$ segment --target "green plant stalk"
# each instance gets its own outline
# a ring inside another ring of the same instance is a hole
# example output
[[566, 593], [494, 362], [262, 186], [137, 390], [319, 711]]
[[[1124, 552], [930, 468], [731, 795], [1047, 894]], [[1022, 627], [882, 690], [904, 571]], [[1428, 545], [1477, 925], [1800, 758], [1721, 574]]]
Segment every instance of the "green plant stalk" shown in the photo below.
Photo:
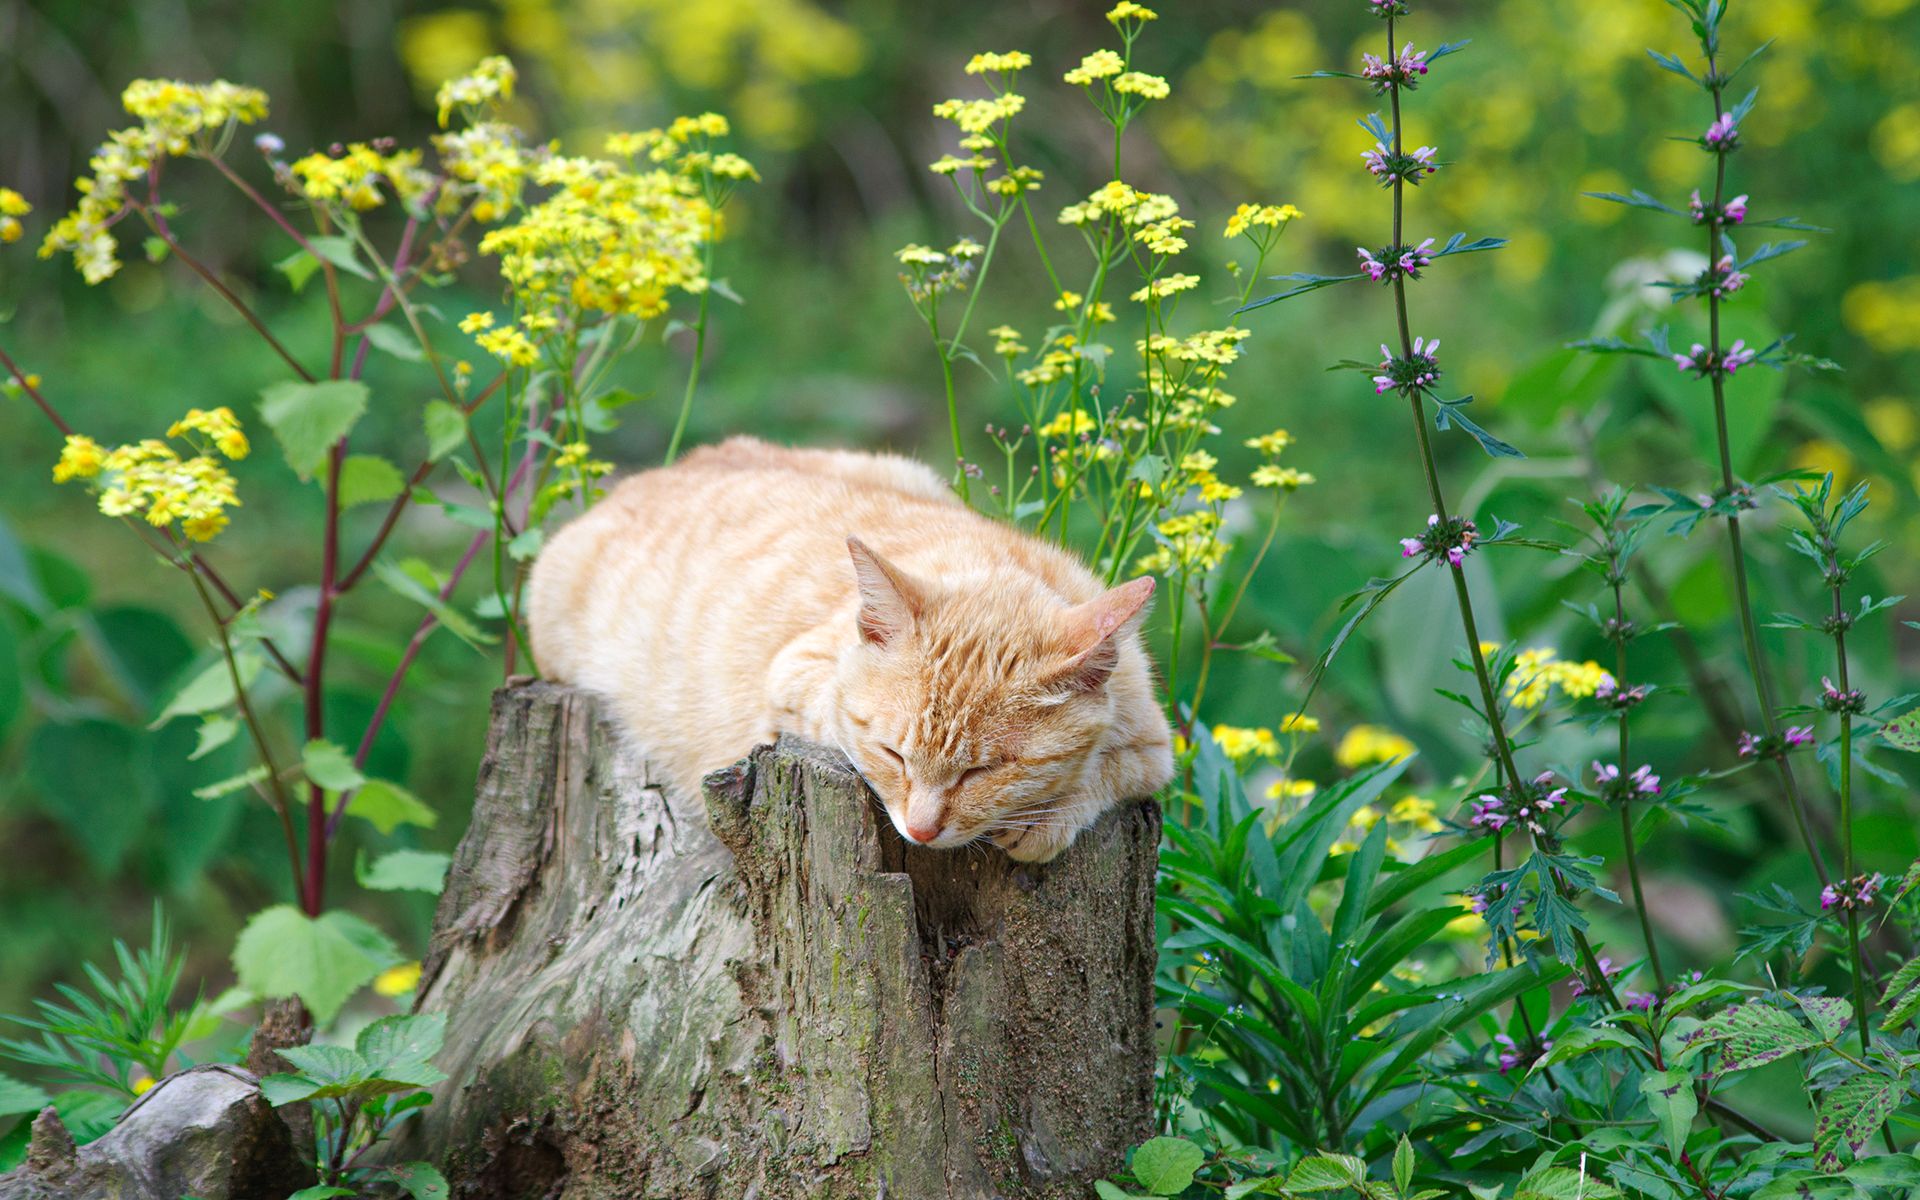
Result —
[[[1660, 960], [1649, 912], [1644, 896], [1627, 794], [1624, 790], [1616, 801], [1620, 822], [1629, 880], [1648, 958], [1659, 990], [1664, 993], [1667, 983]], [[1625, 689], [1627, 678], [1626, 625], [1622, 592], [1621, 566], [1616, 549], [1609, 565], [1615, 609], [1616, 684]], [[1623, 780], [1627, 770], [1629, 751], [1629, 709], [1621, 707], [1618, 714], [1618, 770]]]
[[[1463, 568], [1450, 568], [1466, 640], [1492, 738], [1492, 748], [1509, 785], [1517, 788], [1521, 781], [1514, 762], [1483, 651]], [[1443, 524], [1451, 520], [1442, 492], [1420, 393], [1416, 390], [1410, 394], [1409, 403], [1425, 478], [1434, 512]], [[1404, 276], [1396, 275], [1393, 285], [1402, 357], [1412, 357], [1413, 349], [1406, 300]], [[1393, 204], [1392, 244], [1398, 247], [1402, 242], [1405, 180], [1396, 176], [1392, 184]], [[1402, 127], [1398, 86], [1390, 87], [1393, 147], [1396, 157], [1402, 153]], [[1393, 62], [1397, 50], [1393, 18], [1387, 18], [1387, 62]]]
[[[1749, 591], [1748, 574], [1739, 515], [1735, 511], [1726, 518], [1735, 592], [1744, 646], [1764, 730], [1770, 738], [1778, 733], [1771, 684], [1761, 652]], [[1713, 290], [1708, 291], [1710, 351], [1715, 368], [1710, 374], [1722, 492], [1731, 501], [1736, 485], [1731, 456], [1725, 401], [1725, 372], [1719, 368], [1722, 352], [1720, 298]], [[1798, 832], [1819, 881], [1825, 886], [1829, 881], [1824, 861], [1809, 825], [1804, 804], [1793, 769], [1783, 754], [1774, 760]], [[1706, 221], [1708, 263], [1719, 258], [1725, 197], [1726, 153], [1717, 153], [1713, 202]], [[1717, 45], [1710, 41], [1705, 47], [1706, 76], [1717, 119], [1724, 115], [1724, 81], [1717, 73]]]
[[[1850, 885], [1856, 874], [1852, 801], [1852, 714], [1843, 711], [1840, 716], [1839, 803], [1843, 886]], [[1850, 904], [1845, 909], [1854, 1006], [1863, 1054], [1871, 1045], [1868, 997], [1865, 987], [1865, 968], [1860, 941], [1858, 908]], [[1844, 630], [1838, 623], [1845, 615], [1840, 586], [1837, 582], [1832, 588], [1833, 615], [1836, 621], [1834, 638], [1839, 691], [1844, 693], [1850, 690], [1849, 673]]]
[[710, 228], [703, 246], [703, 275], [709, 284], [699, 294], [693, 353], [685, 388], [675, 424], [664, 457], [664, 465], [671, 465], [677, 457], [689, 419], [702, 369], [707, 332], [714, 260], [714, 242], [717, 230]]

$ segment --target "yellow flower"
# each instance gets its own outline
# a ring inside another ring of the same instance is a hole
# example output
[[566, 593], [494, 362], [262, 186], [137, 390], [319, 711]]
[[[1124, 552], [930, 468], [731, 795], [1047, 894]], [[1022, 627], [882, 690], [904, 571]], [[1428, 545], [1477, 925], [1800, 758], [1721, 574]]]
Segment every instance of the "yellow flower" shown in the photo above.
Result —
[[209, 411], [190, 409], [184, 417], [168, 428], [167, 437], [179, 437], [188, 432], [198, 432], [208, 437], [222, 454], [233, 460], [245, 458], [249, 452], [250, 446], [231, 408], [222, 406]]
[[1289, 467], [1283, 467], [1267, 464], [1255, 468], [1250, 479], [1256, 487], [1275, 487], [1289, 492], [1317, 481], [1314, 475]]
[[761, 178], [756, 168], [746, 159], [736, 153], [724, 152], [713, 157], [708, 168], [713, 175], [729, 179], [745, 179], [758, 182]]
[[446, 128], [455, 107], [471, 110], [492, 109], [512, 98], [518, 73], [509, 59], [499, 56], [490, 56], [482, 60], [470, 74], [444, 82], [437, 92], [438, 122], [442, 128]]
[[1371, 805], [1362, 805], [1351, 814], [1349, 825], [1363, 832], [1369, 831], [1380, 821], [1382, 814]]
[[1344, 768], [1352, 769], [1375, 763], [1391, 762], [1414, 753], [1416, 748], [1412, 742], [1397, 733], [1378, 726], [1363, 724], [1349, 729], [1336, 748], [1335, 761]]
[[1117, 76], [1125, 70], [1125, 63], [1121, 56], [1112, 50], [1102, 48], [1084, 56], [1079, 66], [1065, 73], [1064, 81], [1072, 85], [1089, 85], [1098, 80]]
[[1106, 14], [1106, 19], [1117, 26], [1127, 20], [1151, 21], [1157, 19], [1158, 14], [1154, 11], [1130, 0], [1123, 0]]
[[1348, 840], [1340, 840], [1333, 843], [1329, 848], [1328, 853], [1330, 857], [1336, 857], [1354, 853], [1358, 848], [1358, 843]]
[[1079, 293], [1068, 290], [1063, 290], [1052, 305], [1058, 311], [1071, 311], [1079, 309], [1084, 301], [1084, 297]]
[[1291, 204], [1276, 206], [1258, 206], [1242, 203], [1229, 218], [1225, 230], [1225, 237], [1232, 238], [1244, 234], [1257, 227], [1278, 227], [1302, 216], [1301, 211]]
[[1007, 73], [1016, 72], [1031, 65], [1031, 57], [1023, 51], [1014, 51], [1002, 53], [985, 52], [974, 55], [965, 66], [965, 72], [970, 75], [1001, 72]]
[[947, 262], [947, 257], [944, 253], [914, 242], [905, 246], [895, 252], [895, 257], [900, 263], [910, 265], [938, 265]]
[[131, 1090], [135, 1096], [141, 1096], [151, 1090], [157, 1085], [157, 1081], [150, 1076], [143, 1075], [131, 1082]]
[[1136, 302], [1144, 302], [1150, 298], [1164, 298], [1197, 287], [1199, 280], [1197, 275], [1176, 273], [1153, 280], [1147, 285], [1131, 294], [1130, 299]]
[[1292, 713], [1283, 719], [1278, 727], [1282, 733], [1313, 733], [1320, 730], [1320, 722], [1318, 718], [1299, 713]]
[[1593, 695], [1601, 683], [1612, 678], [1610, 673], [1593, 661], [1577, 663], [1557, 660], [1557, 652], [1551, 647], [1533, 647], [1519, 651], [1505, 686], [1505, 693], [1510, 702], [1520, 708], [1536, 708], [1547, 699], [1551, 688], [1558, 686], [1570, 698], [1580, 698]]
[[1397, 801], [1391, 810], [1391, 817], [1394, 821], [1412, 825], [1422, 833], [1437, 833], [1442, 827], [1436, 817], [1434, 803], [1417, 796], [1406, 796]]
[[56, 483], [63, 483], [75, 478], [91, 478], [99, 474], [104, 463], [105, 451], [95, 440], [85, 435], [69, 434], [66, 438], [60, 457], [53, 470], [53, 478]]
[[936, 104], [932, 110], [934, 116], [953, 121], [965, 134], [984, 135], [995, 125], [1011, 118], [1023, 110], [1025, 102], [1024, 96], [1011, 92], [1004, 92], [992, 97], [979, 99], [949, 99]]
[[1061, 412], [1053, 419], [1040, 427], [1037, 431], [1042, 438], [1057, 440], [1075, 438], [1082, 434], [1089, 434], [1098, 429], [1098, 422], [1084, 408]]
[[462, 332], [472, 335], [490, 329], [494, 326], [495, 318], [491, 312], [473, 312], [459, 322], [459, 328]]
[[1267, 798], [1276, 800], [1289, 799], [1302, 799], [1310, 797], [1316, 793], [1318, 785], [1313, 780], [1299, 779], [1282, 779], [1270, 784], [1266, 791]]
[[19, 240], [23, 233], [23, 227], [18, 218], [31, 212], [32, 207], [18, 191], [0, 186], [0, 243], [8, 243]]
[[1021, 340], [1022, 336], [1018, 330], [1004, 324], [989, 331], [990, 335], [996, 339], [994, 351], [996, 355], [1010, 360], [1028, 352], [1028, 348]]
[[1170, 93], [1170, 86], [1164, 77], [1143, 72], [1129, 71], [1115, 78], [1112, 84], [1113, 90], [1120, 93], [1135, 94], [1147, 99], [1156, 100], [1166, 98]]
[[1264, 728], [1245, 728], [1221, 724], [1214, 726], [1211, 732], [1222, 752], [1229, 760], [1237, 763], [1251, 757], [1274, 758], [1279, 754], [1279, 745], [1272, 731]]
[[530, 366], [537, 362], [539, 356], [537, 347], [518, 327], [510, 326], [480, 334], [474, 339], [482, 349], [515, 366]]
[[388, 968], [377, 975], [372, 985], [377, 994], [390, 997], [399, 997], [412, 992], [418, 985], [422, 975], [422, 964], [417, 960]]

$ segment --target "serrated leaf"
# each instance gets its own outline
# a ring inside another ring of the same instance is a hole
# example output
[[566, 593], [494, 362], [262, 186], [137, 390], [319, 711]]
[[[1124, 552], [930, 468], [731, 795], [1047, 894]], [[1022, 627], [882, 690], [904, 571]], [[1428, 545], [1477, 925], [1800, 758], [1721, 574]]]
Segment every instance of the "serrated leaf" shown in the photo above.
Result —
[[1749, 1002], [1734, 1007], [1716, 1016], [1701, 1027], [1700, 1035], [1722, 1044], [1723, 1057], [1717, 1075], [1766, 1065], [1786, 1055], [1821, 1044], [1823, 1040], [1817, 1032], [1803, 1025], [1791, 1014], [1762, 1002]]
[[1620, 1190], [1585, 1172], [1564, 1167], [1547, 1167], [1530, 1173], [1517, 1182], [1514, 1200], [1613, 1200], [1621, 1195]]
[[1205, 1161], [1205, 1153], [1199, 1146], [1183, 1138], [1162, 1136], [1150, 1139], [1135, 1150], [1129, 1167], [1136, 1181], [1156, 1196], [1170, 1196], [1179, 1193], [1191, 1184], [1195, 1173]]
[[335, 743], [321, 739], [316, 739], [307, 743], [302, 750], [302, 764], [307, 777], [324, 789], [337, 792], [346, 791], [361, 785], [365, 779], [346, 750]]
[[0, 1073], [0, 1117], [38, 1112], [52, 1102], [51, 1096], [40, 1088]]
[[[232, 674], [223, 658], [211, 664], [182, 687], [149, 725], [148, 729], [157, 729], [177, 716], [199, 714], [234, 705], [236, 698], [232, 682]], [[250, 686], [262, 668], [263, 660], [255, 654], [241, 650], [235, 654], [235, 667], [243, 687]]]
[[402, 848], [383, 855], [369, 866], [356, 862], [356, 880], [363, 887], [382, 891], [409, 890], [438, 894], [442, 889], [451, 861], [450, 855]]
[[337, 267], [361, 278], [372, 281], [375, 277], [371, 269], [359, 260], [357, 247], [351, 238], [343, 236], [308, 236], [307, 245], [313, 253]]
[[1897, 1030], [1920, 1012], [1920, 955], [1902, 964], [1887, 984], [1880, 1004], [1886, 1012], [1882, 1019], [1882, 1028], [1889, 1032]]
[[1853, 1018], [1853, 1006], [1846, 999], [1835, 997], [1806, 996], [1794, 994], [1794, 999], [1823, 1040], [1830, 1043], [1836, 1041]]
[[1840, 1147], [1844, 1144], [1848, 1156], [1857, 1154], [1893, 1112], [1906, 1090], [1902, 1079], [1873, 1073], [1853, 1076], [1830, 1089], [1821, 1101], [1814, 1133], [1817, 1169], [1830, 1173], [1840, 1170], [1844, 1162]]
[[1891, 745], [1898, 749], [1912, 753], [1920, 753], [1920, 709], [1913, 709], [1881, 727], [1881, 735]]
[[1285, 1189], [1289, 1192], [1317, 1192], [1356, 1188], [1366, 1180], [1366, 1163], [1354, 1156], [1320, 1153], [1301, 1160], [1288, 1175]]
[[440, 1052], [444, 1042], [446, 1013], [406, 1014], [384, 1018], [367, 1026], [356, 1038], [356, 1051], [383, 1077], [398, 1078], [397, 1073], [417, 1074], [431, 1069], [431, 1058]]
[[369, 392], [365, 385], [356, 381], [328, 380], [311, 383], [289, 381], [270, 385], [262, 391], [259, 406], [262, 419], [273, 432], [289, 465], [302, 480], [309, 479], [322, 463], [330, 447], [346, 435], [367, 409]]
[[1601, 1050], [1614, 1049], [1632, 1051], [1640, 1048], [1642, 1043], [1624, 1031], [1608, 1026], [1587, 1026], [1576, 1028], [1555, 1039], [1552, 1048], [1538, 1059], [1530, 1070], [1530, 1074], [1568, 1060]]
[[438, 462], [463, 444], [466, 439], [467, 418], [460, 408], [444, 400], [432, 400], [425, 407], [423, 417], [429, 448], [429, 460]]
[[514, 561], [526, 561], [532, 559], [539, 553], [544, 541], [544, 529], [535, 527], [523, 531], [508, 542], [507, 552]]
[[1671, 1069], [1643, 1075], [1639, 1089], [1650, 1104], [1667, 1144], [1669, 1155], [1676, 1160], [1684, 1149], [1692, 1122], [1698, 1112], [1698, 1101], [1692, 1075], [1685, 1070]]
[[241, 727], [238, 719], [224, 715], [204, 718], [197, 731], [197, 743], [195, 749], [188, 755], [189, 761], [196, 761], [233, 740]]
[[303, 1000], [320, 1026], [329, 1023], [352, 994], [400, 957], [389, 939], [361, 919], [337, 910], [312, 919], [291, 905], [277, 905], [256, 914], [242, 931], [231, 956], [240, 985], [263, 997], [295, 996]]
[[425, 361], [425, 351], [411, 333], [385, 323], [376, 323], [365, 330], [366, 338], [376, 349], [404, 361], [417, 362]]
[[388, 781], [371, 779], [363, 783], [350, 799], [346, 810], [347, 814], [366, 820], [383, 834], [390, 834], [403, 824], [430, 829], [437, 824], [437, 812], [404, 788]]
[[443, 599], [433, 590], [423, 584], [417, 575], [425, 572], [410, 572], [405, 563], [400, 566], [382, 558], [374, 563], [375, 574], [391, 590], [426, 607], [440, 623], [456, 636], [473, 646], [494, 644], [498, 638], [475, 625], [466, 615]]
[[339, 490], [339, 505], [344, 509], [364, 504], [385, 502], [399, 495], [406, 486], [405, 477], [397, 466], [383, 457], [372, 455], [350, 455], [343, 461]]
[[382, 1168], [371, 1177], [377, 1181], [386, 1181], [395, 1184], [415, 1200], [447, 1200], [450, 1186], [439, 1171], [429, 1163], [416, 1161]]
[[1414, 1160], [1412, 1148], [1408, 1138], [1403, 1132], [1393, 1154], [1391, 1168], [1396, 1190], [1404, 1196], [1410, 1188], [1414, 1170]]
[[265, 764], [259, 764], [236, 775], [193, 789], [193, 795], [200, 800], [215, 800], [267, 779], [270, 773]]

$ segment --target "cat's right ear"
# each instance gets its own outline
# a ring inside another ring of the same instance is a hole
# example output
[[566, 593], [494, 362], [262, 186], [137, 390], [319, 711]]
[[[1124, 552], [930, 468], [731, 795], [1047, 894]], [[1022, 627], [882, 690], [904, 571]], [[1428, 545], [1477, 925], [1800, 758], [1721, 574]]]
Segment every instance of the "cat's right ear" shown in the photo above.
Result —
[[855, 573], [860, 602], [856, 623], [861, 639], [872, 646], [887, 646], [908, 633], [921, 610], [924, 600], [922, 589], [912, 578], [882, 558], [857, 537], [849, 536], [847, 542]]

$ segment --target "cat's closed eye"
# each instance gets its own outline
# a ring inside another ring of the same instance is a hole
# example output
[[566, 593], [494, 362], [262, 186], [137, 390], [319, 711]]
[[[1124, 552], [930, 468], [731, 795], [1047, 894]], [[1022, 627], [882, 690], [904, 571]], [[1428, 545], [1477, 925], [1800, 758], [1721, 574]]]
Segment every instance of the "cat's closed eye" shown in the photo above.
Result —
[[904, 758], [897, 750], [890, 746], [882, 745], [879, 748], [882, 752], [893, 765], [904, 772], [906, 766]]
[[996, 770], [1004, 764], [981, 764], [968, 768], [961, 773], [956, 783], [956, 787], [964, 787], [970, 782], [982, 778]]

